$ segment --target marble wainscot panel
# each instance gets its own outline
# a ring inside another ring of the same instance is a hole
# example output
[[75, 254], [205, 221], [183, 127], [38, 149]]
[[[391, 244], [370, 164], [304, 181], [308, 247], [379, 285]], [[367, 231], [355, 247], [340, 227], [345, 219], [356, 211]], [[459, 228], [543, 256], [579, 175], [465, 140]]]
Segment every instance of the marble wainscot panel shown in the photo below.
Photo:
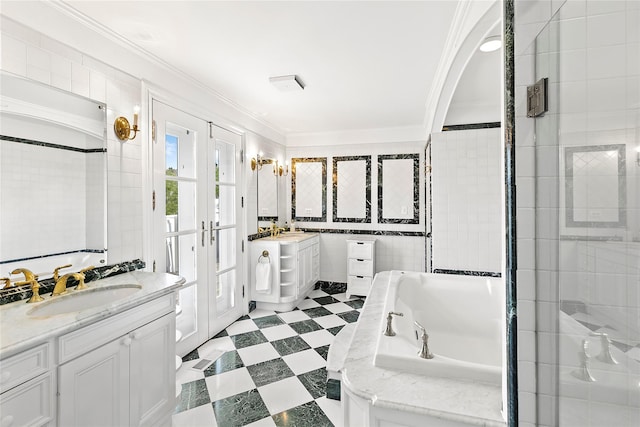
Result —
[[433, 269], [433, 273], [445, 274], [460, 275], [472, 276], [483, 277], [501, 277], [501, 273], [497, 272], [471, 271], [473, 270], [461, 270], [439, 269]]
[[[349, 156], [333, 157], [333, 208], [333, 222], [362, 223], [371, 223], [371, 155], [366, 156]], [[366, 181], [365, 188], [365, 211], [363, 217], [355, 218], [338, 217], [338, 186], [343, 184], [338, 182], [338, 162], [348, 162], [351, 161], [366, 161], [365, 172], [365, 177]]]
[[[402, 154], [380, 155], [378, 157], [378, 223], [407, 224], [418, 224], [420, 211], [419, 206], [419, 153], [414, 153], [412, 154]], [[387, 218], [383, 218], [383, 160], [399, 160], [401, 159], [409, 159], [413, 160], [413, 218], [409, 219]]]
[[106, 148], [102, 148], [86, 149], [70, 146], [29, 139], [15, 137], [4, 135], [0, 135], [0, 140], [25, 144], [34, 145], [50, 148], [67, 150], [72, 151], [84, 153], [108, 152]]
[[[145, 268], [145, 263], [138, 259], [132, 261], [128, 261], [108, 266], [102, 266], [85, 272], [85, 283], [87, 283], [109, 277]], [[30, 298], [32, 293], [29, 285], [23, 285], [0, 290], [0, 306], [6, 304], [21, 300]], [[48, 279], [38, 280], [40, 284], [39, 295], [44, 295], [52, 292], [55, 285], [53, 278], [46, 278]], [[67, 283], [67, 287], [72, 288], [77, 285], [77, 280], [70, 278]]]
[[[327, 157], [319, 157], [315, 158], [291, 158], [292, 165], [291, 174], [291, 216], [295, 221], [312, 222], [326, 222], [327, 218]], [[296, 215], [296, 192], [297, 188], [296, 181], [296, 165], [299, 163], [304, 163], [306, 162], [318, 162], [322, 164], [322, 176], [321, 180], [322, 184], [322, 216], [318, 217], [305, 217]]]
[[91, 308], [54, 315], [47, 316], [46, 318], [29, 316], [29, 311], [36, 307], [51, 301], [51, 297], [46, 297], [44, 302], [29, 304], [19, 301], [11, 304], [7, 304], [0, 307], [0, 358], [5, 358], [47, 341], [52, 338], [91, 324], [140, 305], [157, 298], [175, 292], [185, 281], [182, 277], [166, 273], [155, 273], [139, 271], [133, 271], [93, 281], [86, 290], [72, 291], [69, 296], [65, 295], [54, 298], [67, 298], [76, 293], [84, 293], [101, 288], [128, 285], [140, 286], [140, 290], [126, 297], [110, 303]]
[[[478, 382], [471, 382], [414, 374], [376, 367], [373, 363], [376, 344], [378, 340], [388, 286], [373, 286], [364, 306], [348, 349], [342, 371], [342, 386], [355, 395], [368, 401], [369, 405], [387, 409], [434, 417], [476, 425], [499, 427], [506, 426], [501, 413], [502, 393], [500, 386]], [[390, 272], [380, 272], [377, 277], [382, 283], [388, 283]]]

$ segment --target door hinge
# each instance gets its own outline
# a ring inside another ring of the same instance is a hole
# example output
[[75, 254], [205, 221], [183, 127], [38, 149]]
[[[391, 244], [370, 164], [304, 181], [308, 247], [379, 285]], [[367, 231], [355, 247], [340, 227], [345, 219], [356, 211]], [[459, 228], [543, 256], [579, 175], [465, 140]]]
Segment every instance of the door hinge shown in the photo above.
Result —
[[245, 287], [243, 284], [242, 289], [242, 296], [244, 299], [245, 295]]
[[548, 111], [548, 78], [541, 78], [539, 81], [532, 85], [527, 87], [527, 117], [532, 118], [541, 116]]
[[244, 163], [244, 150], [240, 150], [240, 162], [243, 163]]
[[214, 133], [213, 124], [212, 122], [208, 122], [209, 124], [209, 129], [210, 135], [209, 133], [209, 138], [214, 138]]
[[155, 144], [156, 140], [156, 122], [154, 119], [152, 122], [152, 140]]
[[244, 247], [244, 240], [242, 240], [241, 243], [241, 252], [245, 253], [244, 252], [245, 248]]
[[241, 208], [244, 208], [244, 198], [242, 195], [241, 200]]
[[152, 265], [153, 271], [154, 272], [156, 272], [156, 262], [154, 259], [153, 263], [153, 267]]
[[152, 210], [155, 211], [156, 205], [156, 193], [154, 189], [152, 192]]

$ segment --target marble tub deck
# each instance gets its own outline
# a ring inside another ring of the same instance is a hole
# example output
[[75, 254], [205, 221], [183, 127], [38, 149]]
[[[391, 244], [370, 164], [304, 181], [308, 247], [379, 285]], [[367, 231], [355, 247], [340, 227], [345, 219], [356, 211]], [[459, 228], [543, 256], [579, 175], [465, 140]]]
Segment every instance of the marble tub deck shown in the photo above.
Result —
[[506, 426], [501, 413], [502, 394], [501, 387], [477, 382], [468, 382], [442, 378], [431, 377], [375, 367], [373, 361], [377, 339], [381, 331], [381, 323], [390, 272], [384, 272], [377, 275], [357, 325], [346, 357], [342, 374], [342, 387], [347, 389], [357, 396], [369, 401], [371, 405], [392, 410], [404, 411], [476, 425], [500, 427]]

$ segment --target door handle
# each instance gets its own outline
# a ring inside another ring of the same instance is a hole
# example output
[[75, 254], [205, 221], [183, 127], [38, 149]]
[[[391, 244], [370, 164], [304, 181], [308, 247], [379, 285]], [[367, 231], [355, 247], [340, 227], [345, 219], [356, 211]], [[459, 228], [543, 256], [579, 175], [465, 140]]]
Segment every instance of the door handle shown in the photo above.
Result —
[[205, 247], [205, 241], [206, 231], [207, 231], [205, 227], [205, 221], [203, 221], [201, 222], [202, 230], [202, 247]]
[[213, 244], [215, 240], [215, 237], [213, 223], [214, 222], [210, 221], [210, 245], [214, 245]]

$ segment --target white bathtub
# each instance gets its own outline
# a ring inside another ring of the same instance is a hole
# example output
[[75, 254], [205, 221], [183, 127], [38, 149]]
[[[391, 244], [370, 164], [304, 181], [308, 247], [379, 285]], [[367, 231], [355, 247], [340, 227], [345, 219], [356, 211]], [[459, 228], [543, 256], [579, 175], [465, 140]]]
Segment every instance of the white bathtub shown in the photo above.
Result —
[[[394, 271], [389, 275], [388, 289], [374, 359], [374, 366], [433, 376], [484, 382], [499, 385], [501, 381], [504, 289], [501, 278], [465, 276]], [[420, 345], [418, 330], [413, 324], [417, 320], [426, 330], [429, 337], [429, 347], [434, 359], [424, 359], [417, 356]], [[404, 313], [403, 317], [393, 316], [393, 328], [397, 335], [391, 337], [383, 335], [386, 325], [387, 315], [389, 311]], [[373, 286], [383, 286], [386, 284], [374, 282]]]

